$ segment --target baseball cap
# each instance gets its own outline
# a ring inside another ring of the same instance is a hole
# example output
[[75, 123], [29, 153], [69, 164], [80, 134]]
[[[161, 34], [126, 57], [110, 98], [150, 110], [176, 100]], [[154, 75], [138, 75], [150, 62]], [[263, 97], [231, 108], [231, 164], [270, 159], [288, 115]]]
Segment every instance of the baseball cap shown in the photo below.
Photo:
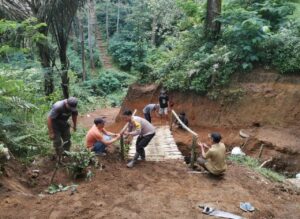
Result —
[[67, 99], [67, 102], [72, 112], [76, 112], [77, 110], [77, 105], [78, 101], [77, 98], [73, 97], [71, 97]]

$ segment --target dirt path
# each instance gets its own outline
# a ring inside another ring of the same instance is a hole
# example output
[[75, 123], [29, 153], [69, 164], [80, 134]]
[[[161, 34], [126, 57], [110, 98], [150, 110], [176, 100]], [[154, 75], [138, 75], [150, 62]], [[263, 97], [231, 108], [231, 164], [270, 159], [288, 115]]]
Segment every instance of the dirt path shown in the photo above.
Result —
[[98, 117], [99, 117], [103, 118], [106, 122], [106, 125], [110, 125], [114, 123], [116, 117], [119, 112], [120, 108], [107, 108], [103, 109], [98, 109], [92, 112], [90, 112], [84, 115], [80, 115], [78, 119], [78, 125], [85, 128], [90, 128], [93, 124], [94, 119]]
[[96, 33], [97, 45], [100, 51], [100, 54], [101, 60], [103, 64], [104, 69], [108, 69], [112, 68], [112, 62], [111, 58], [108, 54], [107, 51], [107, 47], [106, 43], [102, 37], [101, 31], [98, 23], [96, 26]]

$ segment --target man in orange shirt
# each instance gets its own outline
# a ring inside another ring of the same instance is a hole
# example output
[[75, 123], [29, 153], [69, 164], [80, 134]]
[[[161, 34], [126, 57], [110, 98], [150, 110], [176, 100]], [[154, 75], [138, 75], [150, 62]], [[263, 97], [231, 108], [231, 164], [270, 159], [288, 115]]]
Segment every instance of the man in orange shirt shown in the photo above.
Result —
[[[94, 121], [94, 125], [91, 127], [86, 136], [86, 145], [90, 150], [95, 152], [98, 155], [105, 155], [106, 147], [107, 147], [116, 141], [120, 138], [120, 134], [109, 132], [104, 128], [105, 122], [104, 120], [100, 118], [96, 118]], [[114, 136], [114, 138], [111, 137]]]

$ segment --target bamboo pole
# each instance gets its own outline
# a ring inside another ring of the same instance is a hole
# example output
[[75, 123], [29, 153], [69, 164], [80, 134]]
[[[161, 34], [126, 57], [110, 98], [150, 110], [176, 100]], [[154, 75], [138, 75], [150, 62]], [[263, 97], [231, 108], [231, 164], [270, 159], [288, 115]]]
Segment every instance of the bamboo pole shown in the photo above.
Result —
[[121, 151], [121, 159], [124, 160], [125, 160], [125, 148], [124, 141], [124, 137], [122, 134], [120, 139]]
[[174, 118], [173, 114], [171, 114], [171, 119], [170, 130], [171, 132], [173, 128]]
[[259, 153], [258, 158], [259, 160], [261, 158], [264, 147], [264, 144], [261, 144]]
[[[196, 148], [198, 136], [198, 134], [193, 131], [184, 124], [180, 119], [174, 110], [172, 110], [172, 113], [177, 121], [181, 124], [183, 128], [191, 134], [193, 135], [192, 141], [191, 152], [191, 160], [190, 167], [193, 168], [194, 166], [194, 164], [196, 156]], [[171, 129], [172, 131], [172, 127], [171, 125]], [[172, 118], [173, 120], [173, 117]], [[173, 125], [173, 122], [172, 123]]]
[[[127, 128], [129, 124], [129, 122], [127, 122], [124, 126], [120, 132], [121, 136], [120, 140], [121, 152], [121, 159], [124, 160], [125, 160], [125, 151], [124, 138], [123, 134]], [[135, 109], [132, 115], [133, 116], [136, 114], [137, 110]]]
[[197, 137], [198, 137], [198, 134], [193, 131], [182, 122], [174, 110], [172, 110], [172, 113], [178, 121], [182, 126], [182, 127], [193, 135]]
[[196, 155], [195, 152], [197, 142], [197, 138], [194, 134], [193, 137], [192, 141], [191, 156], [191, 160], [190, 167], [193, 168], [194, 168], [194, 164]]

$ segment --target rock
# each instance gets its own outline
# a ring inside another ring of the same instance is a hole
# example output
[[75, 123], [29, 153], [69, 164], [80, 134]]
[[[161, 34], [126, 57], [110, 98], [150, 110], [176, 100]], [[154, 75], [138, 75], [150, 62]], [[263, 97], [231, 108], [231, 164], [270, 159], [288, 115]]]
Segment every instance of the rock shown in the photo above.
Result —
[[231, 155], [240, 155], [244, 156], [245, 154], [241, 149], [240, 147], [234, 147], [231, 152]]
[[297, 174], [296, 175], [296, 179], [300, 179], [300, 173], [299, 173]]
[[244, 138], [248, 138], [251, 136], [244, 131], [246, 130], [240, 130], [239, 133], [240, 136]]
[[296, 178], [290, 178], [285, 180], [290, 183], [297, 188], [300, 189], [300, 179], [296, 179], [298, 178], [294, 179]]

